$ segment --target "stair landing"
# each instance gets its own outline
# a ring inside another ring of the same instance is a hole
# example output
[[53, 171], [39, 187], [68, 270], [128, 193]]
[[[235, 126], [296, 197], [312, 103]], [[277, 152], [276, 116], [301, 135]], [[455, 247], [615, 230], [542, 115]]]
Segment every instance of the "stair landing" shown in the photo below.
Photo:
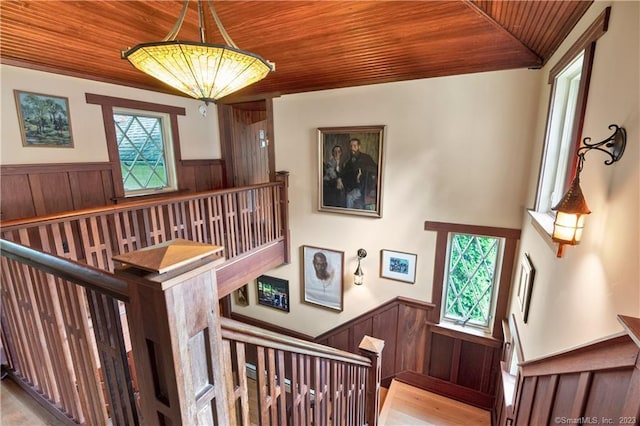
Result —
[[469, 405], [393, 380], [386, 395], [380, 414], [379, 421], [380, 426], [411, 426], [415, 425], [462, 426], [472, 425], [477, 426], [491, 426], [491, 419], [490, 412], [473, 406]]

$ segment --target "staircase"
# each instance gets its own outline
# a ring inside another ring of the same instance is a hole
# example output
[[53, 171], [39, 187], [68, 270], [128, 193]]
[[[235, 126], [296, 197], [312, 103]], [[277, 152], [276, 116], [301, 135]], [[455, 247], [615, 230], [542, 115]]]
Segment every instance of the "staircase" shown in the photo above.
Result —
[[396, 380], [392, 380], [384, 399], [379, 418], [379, 426], [413, 425], [464, 426], [470, 425], [479, 426], [491, 425], [490, 415], [488, 411], [436, 394], [418, 388]]

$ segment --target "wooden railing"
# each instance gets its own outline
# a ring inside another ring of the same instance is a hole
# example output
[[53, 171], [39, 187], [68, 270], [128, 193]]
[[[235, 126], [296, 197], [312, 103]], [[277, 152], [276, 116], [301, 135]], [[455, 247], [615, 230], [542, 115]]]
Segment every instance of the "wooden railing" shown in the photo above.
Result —
[[[214, 248], [211, 257], [195, 260], [170, 272], [160, 274], [120, 267], [114, 274], [1, 239], [0, 258], [2, 269], [2, 329], [12, 376], [67, 424], [113, 425], [159, 424], [296, 425], [376, 425], [379, 391], [381, 341], [363, 339], [362, 356], [283, 336], [219, 316], [215, 268], [221, 263], [221, 247]], [[124, 337], [130, 332], [138, 385], [135, 390], [129, 367]], [[130, 319], [128, 331], [120, 322], [120, 306], [124, 306]], [[246, 378], [246, 366], [253, 366], [254, 382]], [[254, 395], [258, 405], [251, 406], [249, 395]], [[257, 413], [251, 423], [250, 412]], [[137, 410], [137, 397], [142, 410]]]
[[[231, 424], [297, 425], [375, 425], [377, 417], [377, 404], [379, 380], [380, 353], [368, 350], [361, 345], [362, 356], [306, 341], [287, 337], [226, 318], [221, 318], [226, 365], [242, 366], [246, 364], [253, 367], [255, 374], [254, 380], [247, 381], [243, 369], [235, 368], [232, 380], [227, 380], [230, 403]], [[255, 411], [249, 409], [248, 397], [251, 393], [255, 395], [258, 403]]]
[[[15, 220], [0, 223], [2, 238], [48, 253], [85, 263], [102, 270], [113, 271], [113, 256], [172, 240], [180, 238], [224, 247], [226, 262], [229, 266], [253, 254], [277, 246], [277, 254], [262, 263], [272, 267], [289, 261], [287, 210], [287, 173], [280, 173], [276, 182], [231, 189], [214, 191], [142, 202], [135, 202], [114, 206], [83, 210], [22, 220]], [[237, 287], [258, 276], [258, 271], [251, 275], [237, 273], [238, 268], [230, 267], [220, 283], [225, 289], [220, 296], [228, 294]]]
[[124, 425], [138, 424], [130, 370], [128, 366], [118, 301], [128, 302], [127, 283], [103, 271], [3, 240], [0, 245], [2, 281], [1, 294], [2, 339], [13, 378], [35, 397], [49, 406], [53, 414], [65, 423], [73, 424], [104, 425], [111, 419], [113, 424]]

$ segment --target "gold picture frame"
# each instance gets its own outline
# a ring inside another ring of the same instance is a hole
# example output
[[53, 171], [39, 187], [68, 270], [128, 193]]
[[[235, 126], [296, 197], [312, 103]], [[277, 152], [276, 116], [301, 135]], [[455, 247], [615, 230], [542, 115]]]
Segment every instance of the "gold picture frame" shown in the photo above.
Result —
[[71, 126], [68, 98], [23, 91], [14, 90], [17, 111], [23, 147], [30, 147], [69, 148], [74, 148]]
[[382, 217], [383, 171], [385, 128], [384, 124], [367, 126], [318, 128], [319, 159], [318, 164], [318, 209], [322, 211], [369, 216], [378, 218]]

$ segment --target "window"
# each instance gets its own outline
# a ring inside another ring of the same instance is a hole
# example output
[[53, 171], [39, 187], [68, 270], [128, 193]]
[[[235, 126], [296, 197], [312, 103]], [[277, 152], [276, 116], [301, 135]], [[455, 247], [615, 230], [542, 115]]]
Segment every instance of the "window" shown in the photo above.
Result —
[[156, 192], [169, 191], [177, 189], [174, 166], [170, 126], [167, 114], [161, 114], [132, 110], [114, 109], [113, 119], [115, 128], [117, 144], [125, 195], [127, 196], [145, 194]]
[[551, 214], [551, 208], [557, 204], [565, 192], [566, 183], [570, 177], [568, 172], [570, 167], [570, 154], [575, 152], [571, 149], [573, 145], [572, 135], [575, 122], [577, 103], [584, 56], [583, 51], [556, 77], [553, 89], [551, 108], [547, 134], [546, 151], [544, 156], [539, 195], [538, 211]]
[[477, 326], [485, 329], [490, 326], [495, 315], [495, 290], [498, 286], [500, 271], [498, 267], [502, 254], [503, 242], [501, 238], [482, 236], [469, 234], [449, 233], [448, 258], [443, 295], [442, 310], [442, 317], [457, 324]]
[[551, 84], [551, 100], [549, 106], [545, 144], [539, 176], [535, 210], [532, 215], [550, 236], [552, 230], [554, 214], [551, 210], [564, 195], [575, 172], [577, 165], [575, 154], [580, 145], [588, 95], [591, 72], [597, 39], [607, 31], [610, 8], [606, 8], [601, 14], [550, 71], [549, 80]]
[[426, 221], [425, 230], [437, 232], [431, 302], [434, 306], [432, 321], [442, 323], [456, 324], [466, 327], [466, 331], [472, 334], [488, 335], [499, 338], [501, 334], [501, 321], [506, 315], [516, 248], [521, 233], [519, 229], [502, 228]]
[[114, 189], [114, 201], [128, 197], [157, 194], [180, 189], [177, 178], [180, 174], [181, 158], [178, 125], [178, 115], [185, 115], [184, 108], [94, 94], [85, 93], [87, 104], [96, 104], [101, 106]]

